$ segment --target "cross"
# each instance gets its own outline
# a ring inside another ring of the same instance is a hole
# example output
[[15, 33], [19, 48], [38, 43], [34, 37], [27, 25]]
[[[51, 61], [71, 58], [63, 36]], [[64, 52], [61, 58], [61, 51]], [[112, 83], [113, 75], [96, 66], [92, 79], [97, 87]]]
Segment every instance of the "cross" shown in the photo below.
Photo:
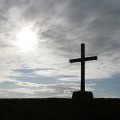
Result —
[[97, 56], [89, 57], [85, 57], [85, 45], [83, 42], [81, 45], [81, 58], [71, 59], [68, 61], [71, 63], [77, 62], [81, 62], [81, 91], [84, 92], [85, 90], [85, 61], [96, 60], [97, 60]]

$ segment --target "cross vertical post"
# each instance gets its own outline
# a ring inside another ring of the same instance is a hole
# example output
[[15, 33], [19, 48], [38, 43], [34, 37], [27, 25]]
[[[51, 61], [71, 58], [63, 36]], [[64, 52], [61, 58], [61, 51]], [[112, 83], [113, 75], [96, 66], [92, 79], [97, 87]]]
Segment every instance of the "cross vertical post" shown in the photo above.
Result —
[[81, 91], [84, 92], [85, 90], [85, 60], [84, 62], [85, 56], [85, 44], [81, 44], [81, 60], [82, 58], [81, 63]]

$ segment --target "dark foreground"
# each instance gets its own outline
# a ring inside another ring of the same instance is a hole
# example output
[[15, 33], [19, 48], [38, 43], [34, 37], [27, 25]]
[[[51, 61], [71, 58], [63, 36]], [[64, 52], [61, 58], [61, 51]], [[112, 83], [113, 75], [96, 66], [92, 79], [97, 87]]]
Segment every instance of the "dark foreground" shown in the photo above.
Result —
[[52, 98], [50, 99], [0, 99], [0, 119], [3, 120], [47, 120], [45, 119], [50, 120], [104, 120], [102, 119], [111, 120], [120, 120], [120, 99], [95, 99], [91, 101], [81, 101], [77, 102], [73, 101], [70, 99], [56, 99]]

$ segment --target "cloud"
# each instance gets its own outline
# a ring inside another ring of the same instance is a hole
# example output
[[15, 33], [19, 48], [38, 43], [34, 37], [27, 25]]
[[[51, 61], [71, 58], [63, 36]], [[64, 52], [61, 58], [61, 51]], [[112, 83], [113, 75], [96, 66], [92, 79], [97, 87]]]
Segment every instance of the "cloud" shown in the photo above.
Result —
[[[118, 59], [119, 53], [118, 54], [120, 44], [119, 39], [119, 9], [119, 4], [118, 6], [119, 1], [116, 2], [116, 3], [112, 1], [108, 2], [107, 0], [105, 1], [96, 1], [92, 0], [88, 2], [87, 0], [83, 1], [84, 0], [74, 0], [76, 1], [71, 1], [64, 10], [65, 12], [60, 16], [57, 17], [64, 20], [65, 21], [61, 24], [55, 24], [49, 27], [47, 31], [46, 31], [41, 34], [45, 37], [43, 38], [48, 38], [52, 41], [50, 41], [51, 49], [55, 49], [55, 54], [59, 54], [67, 58], [78, 56], [80, 56], [78, 50], [81, 42], [85, 42], [86, 44], [86, 51], [87, 55], [98, 55], [99, 59], [97, 63], [95, 61], [95, 65], [92, 63], [93, 64], [92, 71], [94, 71], [94, 66], [95, 68], [96, 73], [100, 73], [95, 77], [91, 72], [93, 78], [97, 79], [97, 77], [105, 78], [111, 76], [120, 70], [117, 69], [117, 66], [119, 66], [118, 62], [117, 63], [116, 69], [114, 66], [116, 62], [114, 61], [119, 61]], [[103, 72], [103, 69], [105, 69], [106, 73]], [[48, 43], [49, 45], [49, 40]], [[55, 46], [57, 47], [52, 47]], [[89, 79], [89, 74], [88, 77]]]
[[[10, 96], [17, 97], [21, 96], [28, 97], [30, 93], [24, 93], [28, 91], [32, 93], [32, 97], [36, 97], [41, 95], [42, 97], [55, 95], [58, 96], [65, 96], [63, 91], [69, 91], [73, 90], [72, 86], [76, 82], [79, 75], [80, 68], [79, 63], [69, 64], [69, 59], [74, 58], [80, 57], [80, 45], [83, 41], [86, 45], [86, 56], [91, 56], [98, 55], [98, 61], [95, 61], [86, 63], [86, 80], [92, 80], [110, 78], [115, 75], [120, 73], [119, 66], [120, 68], [120, 53], [118, 52], [120, 49], [120, 42], [119, 37], [120, 27], [119, 23], [120, 19], [120, 1], [118, 0], [58, 0], [17, 0], [0, 0], [0, 12], [1, 10], [0, 19], [0, 61], [0, 83], [9, 82], [12, 84], [15, 82], [15, 85], [19, 87], [10, 91], [5, 90], [7, 89], [2, 89], [0, 95], [4, 97], [4, 92], [8, 93], [7, 96], [10, 97], [9, 94], [13, 92], [15, 93]], [[38, 45], [36, 50], [29, 53], [23, 53], [18, 50], [14, 43], [17, 41], [16, 35], [24, 26], [32, 26], [32, 30], [34, 30], [38, 36]], [[56, 81], [56, 85], [52, 87], [47, 86], [47, 88], [41, 87], [41, 92], [37, 88], [38, 83], [34, 84], [36, 78], [36, 83], [41, 79], [45, 86], [47, 84], [44, 82], [53, 79], [52, 84]], [[70, 82], [73, 81], [72, 85], [66, 90], [66, 82]], [[31, 90], [31, 85], [35, 84], [34, 89], [36, 88], [38, 90]], [[44, 92], [40, 93], [45, 90], [51, 89], [51, 93]], [[62, 86], [59, 87], [57, 86], [63, 82]], [[29, 84], [24, 84], [24, 82], [28, 82]], [[92, 89], [92, 86], [89, 87]], [[30, 79], [30, 81], [27, 80]]]

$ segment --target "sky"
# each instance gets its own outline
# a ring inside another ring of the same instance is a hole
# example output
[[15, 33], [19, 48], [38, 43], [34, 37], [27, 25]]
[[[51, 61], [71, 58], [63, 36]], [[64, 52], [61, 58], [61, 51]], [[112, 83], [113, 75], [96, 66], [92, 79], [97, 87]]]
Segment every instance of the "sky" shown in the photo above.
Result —
[[86, 47], [86, 56], [98, 56], [98, 60], [86, 62], [86, 91], [92, 91], [95, 97], [110, 97], [119, 98], [120, 96], [120, 51], [120, 0], [0, 0], [0, 98], [37, 98], [60, 97], [69, 98], [72, 96], [72, 92], [80, 90], [80, 63], [69, 64], [69, 59], [78, 58], [81, 56], [81, 43], [85, 43]]

